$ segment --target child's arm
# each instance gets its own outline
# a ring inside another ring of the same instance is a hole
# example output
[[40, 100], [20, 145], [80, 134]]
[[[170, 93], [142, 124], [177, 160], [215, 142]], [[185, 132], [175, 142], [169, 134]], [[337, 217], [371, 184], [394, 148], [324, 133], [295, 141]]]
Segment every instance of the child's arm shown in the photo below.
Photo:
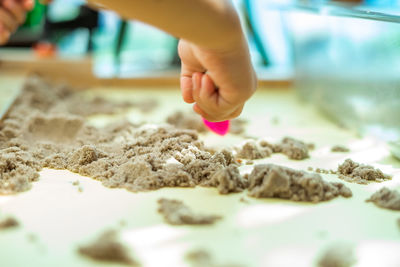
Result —
[[219, 121], [237, 117], [241, 112], [245, 102], [254, 93], [256, 86], [256, 77], [251, 63], [247, 44], [243, 34], [238, 16], [229, 1], [224, 0], [97, 0], [89, 0], [89, 3], [98, 4], [115, 11], [127, 19], [136, 19], [153, 25], [180, 38], [179, 53], [182, 60], [181, 83], [182, 94], [186, 103], [195, 103], [194, 110], [208, 120], [213, 121]]
[[5, 44], [8, 40], [10, 36], [25, 20], [26, 12], [30, 10], [33, 6], [33, 0], [4, 0], [0, 2], [0, 45]]

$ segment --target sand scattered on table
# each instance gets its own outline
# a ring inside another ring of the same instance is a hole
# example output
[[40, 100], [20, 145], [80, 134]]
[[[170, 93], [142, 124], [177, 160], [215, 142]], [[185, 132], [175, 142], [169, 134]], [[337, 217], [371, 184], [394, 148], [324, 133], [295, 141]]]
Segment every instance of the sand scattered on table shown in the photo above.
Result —
[[302, 160], [308, 158], [309, 156], [309, 145], [302, 141], [289, 137], [285, 137], [281, 142], [281, 143], [275, 145], [274, 148], [274, 152], [277, 153], [282, 153], [286, 155], [290, 159], [298, 160]]
[[305, 159], [309, 157], [309, 144], [293, 138], [289, 137], [285, 137], [280, 142], [276, 144], [272, 144], [264, 140], [249, 140], [244, 143], [244, 145], [239, 148], [237, 152], [237, 157], [244, 159], [253, 160], [265, 158], [270, 156], [274, 153], [282, 153], [286, 155], [290, 159], [297, 160], [301, 160]]
[[207, 215], [194, 213], [189, 207], [179, 200], [175, 200], [162, 198], [158, 200], [158, 206], [159, 204], [158, 212], [162, 215], [164, 219], [168, 224], [175, 225], [206, 225], [213, 224], [217, 221], [223, 217], [216, 215]]
[[28, 241], [32, 243], [34, 243], [38, 242], [39, 238], [35, 233], [28, 233], [26, 236]]
[[272, 148], [268, 146], [263, 146], [258, 142], [254, 140], [249, 140], [243, 145], [237, 153], [237, 155], [236, 155], [238, 158], [251, 160], [262, 159], [270, 156], [273, 152]]
[[135, 103], [125, 101], [123, 102], [112, 102], [101, 97], [95, 97], [91, 99], [86, 100], [85, 105], [82, 105], [82, 99], [76, 94], [72, 94], [69, 92], [67, 92], [67, 96], [68, 100], [66, 101], [66, 105], [65, 110], [69, 113], [81, 116], [89, 116], [99, 114], [106, 114], [111, 115], [123, 110], [126, 109], [135, 107]]
[[211, 177], [210, 185], [217, 188], [220, 194], [224, 194], [241, 192], [248, 187], [248, 183], [247, 179], [243, 178], [239, 171], [238, 167], [234, 165], [229, 165], [231, 166], [226, 167], [215, 172]]
[[356, 262], [355, 251], [354, 246], [346, 243], [336, 243], [331, 245], [324, 251], [322, 255], [319, 259], [317, 265], [319, 267], [349, 267], [354, 266]]
[[118, 233], [113, 230], [108, 230], [101, 234], [93, 243], [86, 245], [80, 246], [77, 251], [82, 255], [97, 261], [106, 262], [110, 262], [122, 264], [132, 266], [141, 266], [136, 260], [131, 257], [129, 249], [119, 240]]
[[400, 194], [399, 192], [395, 190], [391, 190], [385, 187], [378, 191], [373, 194], [370, 198], [365, 201], [367, 202], [371, 202], [375, 204], [376, 206], [387, 209], [396, 210], [400, 211]]
[[191, 267], [243, 267], [243, 265], [237, 264], [216, 264], [215, 261], [212, 256], [208, 251], [201, 249], [196, 250], [190, 251], [185, 254], [185, 259], [189, 262]]
[[318, 174], [295, 170], [285, 167], [272, 164], [261, 164], [255, 166], [249, 177], [249, 196], [259, 198], [277, 198], [288, 199], [294, 201], [304, 201], [317, 203], [318, 202], [330, 200], [336, 197], [341, 196], [348, 198], [352, 196], [351, 190], [341, 183], [327, 182]]
[[243, 197], [242, 197], [238, 200], [241, 202], [246, 204], [250, 203], [249, 200]]
[[31, 77], [26, 83], [22, 93], [0, 127], [0, 194], [11, 194], [31, 189], [31, 183], [38, 180], [39, 176], [38, 172], [43, 168], [64, 169], [100, 180], [105, 186], [113, 188], [120, 187], [134, 192], [158, 189], [164, 187], [177, 187], [212, 186], [211, 177], [215, 172], [237, 163], [230, 151], [213, 151], [206, 149], [202, 141], [198, 140], [198, 133], [192, 130], [177, 129], [169, 125], [136, 125], [125, 121], [114, 123], [98, 129], [88, 124], [85, 117], [78, 115], [83, 112], [72, 110], [71, 101], [77, 106], [84, 106], [88, 103], [80, 96], [74, 96], [75, 92], [70, 87], [54, 86], [37, 77]]
[[331, 148], [331, 152], [341, 152], [345, 153], [346, 152], [350, 152], [350, 149], [349, 148], [342, 145], [336, 145]]
[[247, 120], [239, 118], [237, 118], [232, 120], [231, 120], [229, 132], [230, 134], [241, 135], [245, 134], [246, 130], [246, 126], [248, 122]]
[[320, 173], [325, 174], [337, 174], [337, 172], [333, 170], [331, 170], [320, 168], [316, 168], [314, 171], [311, 167], [311, 170], [317, 173], [322, 174]]
[[344, 180], [350, 182], [361, 184], [367, 184], [370, 182], [382, 182], [393, 178], [389, 175], [385, 174], [379, 169], [374, 168], [373, 166], [361, 164], [354, 161], [350, 159], [346, 159], [342, 164], [338, 166], [337, 173], [339, 174], [339, 178]]
[[204, 133], [208, 131], [206, 127], [199, 116], [190, 112], [177, 111], [169, 116], [168, 116], [166, 122], [174, 126], [179, 129], [183, 129], [194, 130], [200, 133]]
[[0, 219], [0, 230], [4, 230], [18, 227], [21, 224], [14, 218], [12, 217], [8, 217], [4, 219]]

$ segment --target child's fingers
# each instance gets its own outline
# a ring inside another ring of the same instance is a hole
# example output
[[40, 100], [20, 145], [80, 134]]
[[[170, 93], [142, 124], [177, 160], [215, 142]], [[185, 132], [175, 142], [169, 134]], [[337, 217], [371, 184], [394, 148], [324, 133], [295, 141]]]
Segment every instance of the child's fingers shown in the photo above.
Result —
[[22, 4], [24, 9], [27, 11], [28, 11], [32, 10], [35, 4], [34, 0], [22, 0]]
[[227, 120], [236, 118], [237, 117], [241, 114], [244, 107], [244, 104], [240, 104], [236, 106], [224, 106], [224, 107], [213, 105], [209, 103], [199, 102], [196, 101], [196, 103], [193, 107], [193, 110], [207, 120], [211, 122], [215, 122]]
[[25, 20], [25, 11], [21, 4], [18, 3], [13, 0], [7, 0], [3, 1], [3, 7], [5, 8], [12, 14], [19, 24], [22, 24]]
[[202, 117], [206, 119], [207, 120], [212, 121], [209, 119], [211, 119], [209, 115], [201, 109], [197, 103], [193, 105], [193, 110]]
[[192, 96], [193, 87], [192, 76], [193, 72], [182, 62], [181, 71], [180, 85], [183, 99], [187, 103], [194, 103], [193, 94]]
[[202, 77], [201, 82], [201, 88], [199, 96], [202, 101], [207, 102], [215, 102], [210, 104], [217, 104], [215, 100], [218, 98], [217, 89], [213, 81], [209, 75], [208, 74], [204, 74]]
[[182, 94], [184, 101], [188, 103], [194, 103], [195, 101], [193, 97], [193, 75], [197, 72], [201, 72], [204, 70], [203, 69], [196, 66], [189, 65], [185, 64], [182, 60], [181, 67], [181, 79], [180, 79]]
[[0, 8], [0, 20], [3, 24], [3, 26], [11, 32], [13, 32], [17, 29], [18, 25], [18, 23], [14, 17], [7, 11], [3, 8]]
[[200, 101], [201, 82], [203, 75], [203, 74], [199, 72], [195, 72], [194, 74], [193, 72], [192, 78], [193, 88], [192, 93], [194, 101], [196, 102]]
[[6, 44], [10, 36], [10, 32], [6, 29], [2, 23], [0, 23], [0, 45], [2, 45]]
[[193, 105], [193, 110], [203, 118], [211, 122], [215, 122], [227, 120], [226, 116], [223, 116], [219, 114], [210, 113], [212, 114], [207, 113], [203, 108], [199, 107], [201, 106], [197, 103]]
[[181, 91], [183, 99], [186, 103], [193, 103], [195, 102], [193, 98], [192, 92], [193, 88], [192, 77], [182, 76], [180, 79]]
[[229, 115], [228, 119], [232, 119], [236, 118], [242, 113], [244, 106], [245, 105], [241, 105], [241, 106], [234, 111], [234, 112]]

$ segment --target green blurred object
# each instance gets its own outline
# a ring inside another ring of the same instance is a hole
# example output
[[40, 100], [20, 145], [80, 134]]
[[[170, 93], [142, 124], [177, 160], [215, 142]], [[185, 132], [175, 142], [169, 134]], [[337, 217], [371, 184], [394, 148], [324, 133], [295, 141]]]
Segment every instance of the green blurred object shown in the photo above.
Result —
[[34, 28], [40, 26], [41, 26], [43, 19], [45, 16], [47, 7], [36, 0], [34, 9], [27, 14], [27, 16], [25, 24], [22, 26], [25, 28]]

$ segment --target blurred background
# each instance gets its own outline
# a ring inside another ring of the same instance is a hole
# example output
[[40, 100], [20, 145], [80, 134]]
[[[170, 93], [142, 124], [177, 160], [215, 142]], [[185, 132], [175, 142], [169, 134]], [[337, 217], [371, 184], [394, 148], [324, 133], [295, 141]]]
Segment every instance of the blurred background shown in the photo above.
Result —
[[[300, 98], [315, 104], [319, 109], [342, 126], [358, 130], [360, 134], [371, 134], [392, 142], [400, 139], [400, 0], [329, 1], [323, 0], [235, 0], [234, 3], [241, 17], [251, 50], [251, 56], [261, 81], [278, 81], [294, 85]], [[7, 47], [0, 48], [0, 60], [11, 64], [16, 61], [27, 65], [39, 62], [59, 60], [79, 62], [78, 70], [82, 73], [90, 73], [99, 78], [106, 79], [127, 79], [138, 77], [177, 76], [180, 64], [176, 49], [178, 40], [161, 31], [137, 21], [124, 21], [115, 14], [107, 11], [96, 11], [88, 8], [83, 0], [58, 0], [46, 7], [38, 3], [35, 8], [29, 15], [25, 24], [12, 38]], [[71, 71], [69, 65], [62, 64], [66, 74]]]

